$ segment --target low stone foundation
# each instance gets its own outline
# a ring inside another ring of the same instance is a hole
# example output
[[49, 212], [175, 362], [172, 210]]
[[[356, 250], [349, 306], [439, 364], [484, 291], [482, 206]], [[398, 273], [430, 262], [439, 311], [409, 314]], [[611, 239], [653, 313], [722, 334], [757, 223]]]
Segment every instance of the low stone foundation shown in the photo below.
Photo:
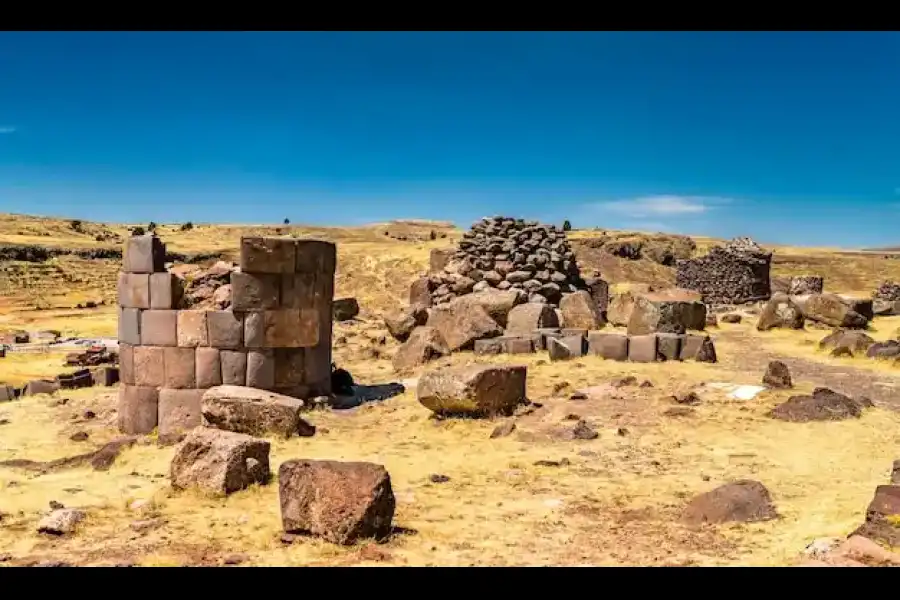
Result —
[[488, 339], [476, 340], [473, 353], [481, 355], [502, 354], [525, 354], [547, 350], [551, 360], [560, 360], [590, 355], [617, 361], [645, 362], [694, 360], [700, 362], [717, 362], [714, 344], [710, 336], [702, 333], [656, 333], [644, 335], [632, 335], [595, 331], [547, 328], [524, 334], [506, 335]]
[[153, 235], [131, 237], [126, 243], [118, 290], [120, 311], [118, 332], [120, 371], [119, 427], [124, 433], [146, 434], [158, 426], [161, 438], [200, 425], [200, 402], [204, 390], [219, 385], [238, 385], [273, 391], [302, 399], [331, 393], [332, 306], [336, 260], [336, 245], [325, 241], [282, 238], [242, 238], [241, 245], [240, 272], [231, 273], [232, 307], [226, 310], [182, 310], [183, 281], [164, 267], [165, 246]]

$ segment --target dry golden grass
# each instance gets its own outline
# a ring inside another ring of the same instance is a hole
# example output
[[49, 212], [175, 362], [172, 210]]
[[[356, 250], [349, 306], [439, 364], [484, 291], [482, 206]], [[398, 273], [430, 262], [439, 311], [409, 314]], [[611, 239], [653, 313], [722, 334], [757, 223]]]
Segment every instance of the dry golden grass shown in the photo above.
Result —
[[[488, 439], [495, 422], [469, 421], [434, 422], [411, 393], [349, 413], [314, 412], [308, 418], [320, 428], [315, 438], [273, 442], [272, 466], [291, 457], [378, 461], [389, 469], [398, 501], [396, 524], [417, 533], [400, 535], [376, 551], [365, 545], [342, 549], [310, 539], [285, 546], [279, 541], [277, 483], [219, 499], [168, 490], [165, 477], [172, 450], [145, 444], [126, 451], [107, 474], [77, 468], [37, 477], [0, 467], [0, 510], [8, 515], [0, 528], [0, 548], [20, 559], [49, 558], [91, 565], [127, 561], [150, 565], [214, 563], [235, 552], [247, 553], [248, 565], [362, 564], [373, 558], [384, 564], [435, 565], [608, 564], [789, 564], [809, 541], [820, 536], [843, 535], [860, 523], [875, 485], [885, 482], [900, 434], [900, 414], [875, 409], [856, 422], [791, 424], [766, 419], [764, 412], [786, 395], [768, 392], [748, 403], [728, 400], [720, 392], [704, 391], [695, 416], [679, 418], [662, 415], [672, 404], [667, 395], [706, 381], [756, 382], [758, 375], [728, 371], [714, 364], [623, 364], [590, 357], [571, 363], [548, 363], [538, 355], [516, 361], [529, 365], [529, 397], [546, 404], [549, 413], [539, 421], [520, 420], [522, 432], [555, 422], [573, 411], [593, 422], [601, 436], [595, 441], [521, 441], [516, 437]], [[47, 398], [30, 398], [0, 406], [3, 424], [0, 459], [47, 460], [75, 454], [114, 437], [113, 392], [77, 391], [64, 407]], [[689, 497], [727, 481], [746, 477], [759, 479], [771, 489], [783, 518], [775, 522], [691, 531], [677, 523], [678, 512]], [[551, 397], [553, 384], [566, 380], [574, 388], [588, 387], [628, 373], [655, 382], [652, 390], [631, 389], [622, 400], [573, 401]], [[50, 499], [89, 510], [90, 518], [75, 537], [51, 541], [33, 532]], [[367, 368], [353, 369], [367, 384], [388, 381], [385, 362], [368, 360]], [[535, 466], [535, 461], [567, 458], [572, 464], [558, 468]], [[78, 444], [67, 439], [76, 429], [91, 432], [91, 442]], [[151, 518], [162, 524], [145, 532], [132, 530]], [[89, 407], [99, 415], [94, 421], [77, 419]], [[430, 483], [430, 474], [448, 475], [448, 483]], [[474, 359], [463, 353], [445, 362], [457, 364]], [[720, 353], [738, 352], [723, 341]]]
[[[0, 548], [17, 563], [48, 559], [95, 565], [129, 561], [144, 565], [217, 564], [231, 553], [245, 553], [248, 565], [288, 565], [755, 564], [791, 564], [808, 541], [823, 536], [843, 536], [861, 523], [875, 486], [885, 482], [900, 439], [900, 414], [880, 409], [868, 411], [861, 419], [834, 423], [789, 424], [768, 419], [765, 412], [790, 394], [770, 391], [749, 402], [729, 400], [720, 392], [699, 388], [703, 401], [692, 417], [665, 416], [672, 403], [668, 396], [707, 382], [758, 383], [761, 374], [743, 366], [744, 342], [728, 332], [748, 334], [762, 349], [817, 360], [827, 367], [887, 369], [861, 360], [829, 359], [803, 341], [819, 340], [826, 332], [756, 334], [752, 318], [737, 326], [722, 325], [717, 345], [722, 364], [628, 364], [589, 358], [567, 363], [548, 363], [541, 354], [515, 360], [529, 366], [529, 397], [546, 405], [539, 413], [520, 419], [519, 431], [508, 438], [489, 439], [496, 421], [434, 421], [409, 391], [397, 397], [350, 412], [313, 412], [308, 417], [319, 429], [316, 437], [272, 442], [272, 467], [289, 458], [324, 458], [375, 461], [389, 468], [397, 500], [396, 525], [410, 530], [379, 546], [335, 547], [312, 539], [282, 545], [276, 482], [222, 499], [169, 491], [166, 476], [173, 449], [145, 443], [126, 450], [107, 474], [80, 467], [39, 476], [0, 466]], [[432, 241], [398, 241], [383, 234], [388, 224], [352, 229], [281, 227], [284, 235], [310, 235], [338, 241], [337, 295], [358, 297], [365, 318], [362, 324], [336, 326], [335, 358], [363, 384], [385, 383], [396, 379], [388, 361], [397, 343], [378, 339], [385, 335], [377, 317], [386, 309], [405, 302], [409, 282], [426, 268], [430, 248], [450, 245], [460, 232], [432, 224], [406, 224], [412, 234], [437, 228], [449, 237]], [[115, 391], [87, 390], [65, 393], [65, 406], [53, 398], [34, 397], [0, 405], [0, 459], [52, 460], [93, 449], [115, 437]], [[679, 511], [692, 495], [741, 477], [761, 480], [771, 491], [783, 518], [769, 523], [689, 530], [677, 522]], [[0, 298], [0, 329], [57, 329], [78, 336], [115, 335], [113, 308], [34, 310], [27, 293]], [[872, 259], [780, 247], [776, 254], [793, 260], [776, 264], [775, 274], [820, 268], [829, 289], [872, 289], [877, 278], [892, 273], [894, 259], [885, 259], [874, 274], [860, 274], [857, 262]], [[172, 251], [235, 253], [240, 235], [274, 232], [276, 228], [199, 226], [187, 233], [162, 225], [160, 233]], [[0, 242], [91, 246], [89, 237], [72, 232], [66, 219], [0, 218]], [[88, 509], [89, 517], [75, 536], [51, 540], [33, 532], [51, 500]], [[621, 398], [574, 401], [552, 396], [554, 385], [566, 380], [572, 388], [590, 387], [627, 374], [654, 382], [652, 389], [624, 388]], [[0, 362], [0, 379], [15, 383], [64, 371], [61, 355], [9, 355]], [[555, 441], [516, 436], [560, 423], [569, 412], [582, 415], [601, 433], [594, 441]], [[46, 285], [62, 275], [36, 274], [34, 286], [56, 287], [60, 301], [104, 290], [96, 281]], [[900, 321], [880, 318], [875, 338], [887, 337]], [[475, 358], [466, 352], [435, 364], [461, 364]], [[567, 458], [569, 466], [535, 466], [535, 461]], [[86, 276], [91, 266], [72, 262], [65, 268]], [[90, 442], [68, 440], [74, 431], [90, 432]], [[623, 266], [620, 282], [639, 281]], [[448, 483], [431, 483], [431, 474], [448, 475]], [[125, 226], [106, 225], [109, 231], [127, 236]], [[81, 418], [87, 408], [98, 414], [94, 420]], [[716, 241], [702, 239], [701, 250]]]

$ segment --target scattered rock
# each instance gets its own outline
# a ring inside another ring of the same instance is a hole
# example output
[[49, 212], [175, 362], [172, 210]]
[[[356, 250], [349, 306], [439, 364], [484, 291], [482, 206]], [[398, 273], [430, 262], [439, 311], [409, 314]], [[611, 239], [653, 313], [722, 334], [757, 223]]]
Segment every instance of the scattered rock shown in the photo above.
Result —
[[742, 322], [742, 315], [735, 313], [727, 313], [722, 316], [720, 320], [724, 323], [733, 324], [738, 324]]
[[170, 466], [170, 477], [173, 488], [180, 490], [195, 486], [226, 495], [246, 488], [257, 483], [266, 484], [270, 476], [269, 460], [270, 442], [256, 439], [248, 435], [215, 429], [198, 427], [190, 432], [176, 450]]
[[689, 330], [704, 330], [706, 323], [706, 306], [699, 298], [695, 292], [674, 289], [663, 292], [643, 294], [636, 297], [627, 327], [628, 335], [645, 335], [653, 333], [671, 333], [682, 334]]
[[686, 406], [693, 406], [698, 405], [702, 402], [700, 398], [694, 391], [691, 391], [686, 393], [673, 396], [672, 397], [675, 403]]
[[599, 433], [589, 424], [583, 420], [579, 420], [570, 431], [571, 439], [578, 440], [591, 440], [599, 438]]
[[510, 436], [516, 429], [516, 424], [512, 421], [507, 421], [495, 427], [490, 435], [490, 439], [493, 439]]
[[358, 302], [355, 298], [341, 298], [339, 299], [334, 299], [332, 305], [332, 310], [333, 320], [340, 322], [352, 320], [359, 315], [360, 309]]
[[789, 369], [785, 363], [777, 361], [770, 361], [762, 380], [763, 385], [776, 389], [788, 389], [793, 387], [791, 375]]
[[699, 495], [690, 501], [683, 514], [683, 519], [687, 524], [697, 526], [705, 523], [716, 524], [731, 522], [739, 522], [746, 523], [770, 520], [779, 517], [769, 491], [761, 482], [750, 480], [739, 480]]
[[831, 348], [835, 351], [845, 350], [852, 356], [853, 354], [866, 352], [870, 346], [874, 344], [875, 340], [864, 332], [844, 329], [837, 329], [820, 341], [818, 345], [819, 349], [824, 349]]
[[430, 482], [439, 484], [440, 483], [445, 483], [450, 481], [450, 478], [448, 476], [441, 474], [433, 474], [429, 476]]
[[87, 441], [89, 437], [88, 433], [83, 431], [79, 431], [72, 434], [69, 439], [74, 442], [80, 442]]
[[527, 369], [523, 366], [477, 366], [439, 369], [427, 372], [420, 377], [417, 384], [417, 398], [421, 404], [436, 414], [452, 416], [487, 417], [502, 414], [509, 414], [527, 399], [525, 395]]
[[864, 407], [858, 402], [844, 395], [825, 388], [816, 388], [811, 396], [801, 395], [793, 396], [767, 413], [769, 417], [788, 422], [834, 421], [860, 417]]
[[56, 536], [60, 536], [74, 533], [79, 523], [83, 521], [86, 515], [83, 510], [59, 508], [54, 510], [38, 523], [37, 532]]
[[664, 416], [673, 417], [687, 417], [692, 416], [697, 413], [694, 409], [686, 406], [676, 406], [667, 409], [663, 413]]
[[389, 475], [383, 466], [370, 463], [302, 460], [291, 460], [282, 464], [279, 470], [279, 491], [283, 529], [287, 533], [310, 534], [337, 544], [351, 544], [361, 538], [386, 538], [390, 533], [396, 504]]
[[559, 460], [540, 460], [533, 462], [534, 466], [549, 467], [558, 467], [567, 466], [571, 464], [568, 458], [563, 458]]
[[894, 340], [889, 340], [882, 342], [874, 342], [866, 351], [866, 356], [870, 358], [879, 359], [887, 359], [900, 357], [900, 341]]
[[636, 377], [630, 375], [612, 381], [610, 384], [613, 388], [619, 388], [638, 385], [638, 381]]
[[433, 308], [427, 321], [427, 325], [436, 329], [450, 352], [473, 349], [475, 341], [499, 336], [504, 333], [503, 329], [487, 312], [484, 308], [466, 299], [462, 298], [442, 306]]
[[767, 331], [777, 328], [782, 328], [799, 330], [803, 328], [805, 319], [802, 311], [787, 294], [778, 293], [773, 295], [769, 301], [764, 305], [760, 314], [757, 324], [757, 330], [762, 331]]
[[425, 325], [428, 318], [428, 312], [424, 307], [416, 305], [404, 308], [397, 308], [390, 311], [385, 314], [384, 319], [385, 326], [392, 337], [401, 342], [405, 342], [417, 327]]
[[407, 371], [447, 355], [450, 351], [437, 329], [433, 327], [423, 326], [415, 328], [405, 342], [397, 351], [392, 360], [392, 366], [397, 372]]
[[811, 294], [803, 298], [799, 303], [806, 318], [818, 322], [824, 323], [830, 326], [851, 329], [864, 329], [873, 315], [871, 299], [863, 300], [849, 298], [827, 293]]
[[286, 438], [296, 435], [307, 437], [315, 434], [315, 428], [300, 416], [304, 406], [304, 401], [289, 396], [248, 387], [229, 385], [223, 385], [210, 388], [203, 394], [201, 410], [204, 425], [218, 429], [255, 436], [262, 436], [272, 433], [280, 435]]
[[234, 553], [226, 556], [222, 559], [222, 563], [225, 565], [231, 566], [243, 564], [249, 560], [249, 555], [242, 553]]

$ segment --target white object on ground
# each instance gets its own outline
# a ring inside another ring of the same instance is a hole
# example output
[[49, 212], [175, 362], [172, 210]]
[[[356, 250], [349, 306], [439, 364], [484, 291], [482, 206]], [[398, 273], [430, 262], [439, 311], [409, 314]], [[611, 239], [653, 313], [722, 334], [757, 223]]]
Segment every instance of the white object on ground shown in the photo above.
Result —
[[748, 401], [753, 399], [760, 393], [767, 389], [763, 386], [741, 385], [730, 383], [724, 383], [718, 382], [716, 383], [707, 383], [706, 387], [722, 390], [728, 392], [728, 397], [735, 400]]

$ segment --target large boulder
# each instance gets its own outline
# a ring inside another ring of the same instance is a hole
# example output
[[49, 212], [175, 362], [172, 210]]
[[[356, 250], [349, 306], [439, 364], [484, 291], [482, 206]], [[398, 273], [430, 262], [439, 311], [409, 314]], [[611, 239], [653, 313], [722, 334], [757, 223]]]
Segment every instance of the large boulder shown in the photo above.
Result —
[[399, 307], [388, 311], [383, 317], [385, 325], [388, 331], [393, 338], [401, 342], [405, 342], [416, 327], [423, 325], [427, 322], [428, 316], [428, 312], [424, 306], [417, 305], [413, 305], [408, 307]]
[[864, 353], [877, 341], [862, 331], [842, 329], [837, 329], [820, 341], [818, 345], [819, 349], [823, 350], [830, 349], [837, 354], [839, 350], [843, 353], [849, 353], [851, 356]]
[[805, 319], [801, 309], [786, 293], [776, 293], [766, 302], [761, 311], [757, 324], [757, 330], [766, 331], [777, 328], [792, 329], [798, 330], [803, 329]]
[[599, 329], [603, 324], [603, 319], [600, 309], [589, 291], [580, 290], [572, 293], [563, 295], [559, 305], [562, 316], [562, 324], [564, 328], [594, 330]]
[[468, 306], [477, 306], [481, 308], [501, 327], [506, 327], [509, 314], [514, 307], [527, 301], [527, 296], [522, 290], [512, 289], [505, 290], [489, 289], [460, 297], [455, 302]]
[[208, 427], [255, 436], [274, 434], [286, 437], [297, 435], [308, 437], [314, 433], [315, 428], [300, 417], [300, 413], [304, 408], [304, 402], [299, 399], [276, 393], [248, 387], [231, 385], [221, 385], [209, 389], [203, 394], [201, 408], [203, 424]]
[[427, 325], [437, 330], [451, 352], [472, 349], [476, 340], [496, 337], [503, 334], [503, 329], [480, 304], [469, 302], [462, 298], [446, 304], [433, 308], [427, 321]]
[[767, 413], [769, 417], [778, 420], [798, 423], [816, 421], [838, 421], [861, 417], [863, 410], [871, 406], [869, 402], [856, 400], [827, 388], [816, 388], [810, 396], [803, 395], [793, 396], [783, 403], [778, 405]]
[[447, 355], [450, 351], [440, 333], [435, 327], [423, 326], [414, 329], [408, 338], [395, 354], [392, 360], [393, 368], [398, 372], [411, 370], [428, 362]]
[[424, 406], [438, 415], [449, 416], [490, 417], [500, 414], [509, 414], [526, 399], [526, 383], [527, 369], [523, 366], [475, 366], [439, 369], [422, 374], [417, 383], [417, 399]]
[[769, 491], [762, 483], [752, 480], [739, 480], [721, 486], [710, 491], [699, 495], [692, 499], [684, 510], [683, 519], [688, 525], [697, 526], [703, 524], [719, 524], [732, 522], [750, 523], [770, 520], [779, 517]]
[[509, 334], [529, 334], [539, 329], [550, 328], [555, 328], [559, 326], [557, 314], [555, 310], [547, 304], [543, 303], [528, 302], [514, 307], [509, 313], [506, 326], [506, 332]]
[[681, 334], [689, 330], [703, 330], [706, 325], [706, 306], [702, 301], [698, 300], [695, 293], [676, 290], [671, 290], [666, 292], [656, 292], [644, 294], [635, 298], [633, 308], [627, 326], [629, 335], [644, 335], [652, 333], [674, 333]]
[[227, 495], [255, 484], [265, 484], [271, 476], [269, 464], [270, 442], [243, 434], [199, 427], [190, 432], [177, 448], [170, 464], [170, 478], [172, 487], [178, 490], [196, 487], [215, 493]]
[[807, 319], [834, 327], [841, 327], [851, 329], [865, 329], [873, 316], [872, 299], [854, 299], [827, 293], [793, 297]]
[[607, 319], [609, 323], [615, 326], [624, 327], [628, 325], [634, 307], [635, 301], [639, 294], [635, 292], [628, 290], [616, 294], [611, 297], [607, 309]]
[[279, 467], [279, 491], [282, 525], [285, 532], [318, 536], [332, 543], [346, 545], [364, 538], [385, 538], [390, 534], [396, 503], [389, 474], [383, 466], [371, 463], [310, 460], [288, 460]]

